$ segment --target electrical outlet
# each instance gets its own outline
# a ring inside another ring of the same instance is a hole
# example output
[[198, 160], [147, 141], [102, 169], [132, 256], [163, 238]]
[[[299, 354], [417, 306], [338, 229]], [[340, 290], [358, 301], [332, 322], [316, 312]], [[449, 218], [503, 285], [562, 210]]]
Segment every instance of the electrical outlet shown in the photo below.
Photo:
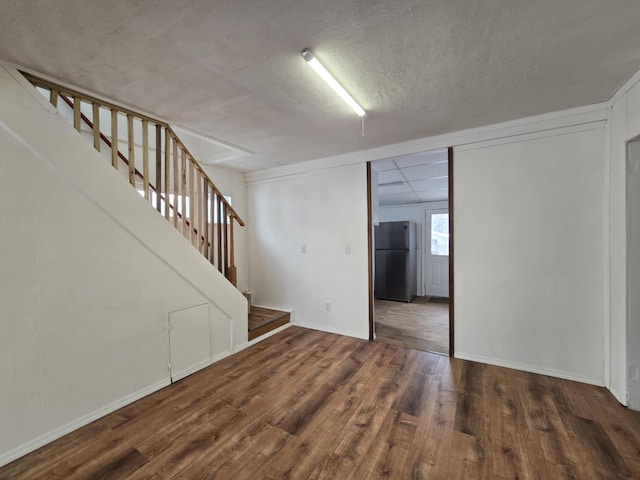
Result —
[[301, 253], [306, 253], [307, 251], [307, 246], [306, 244], [302, 244], [300, 248]]
[[325, 305], [325, 310], [330, 312], [332, 307], [331, 302], [326, 302]]

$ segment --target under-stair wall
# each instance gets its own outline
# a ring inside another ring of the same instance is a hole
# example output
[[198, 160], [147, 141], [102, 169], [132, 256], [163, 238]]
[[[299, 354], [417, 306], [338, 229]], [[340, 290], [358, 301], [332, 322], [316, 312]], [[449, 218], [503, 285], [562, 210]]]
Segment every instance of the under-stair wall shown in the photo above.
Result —
[[[100, 416], [170, 383], [169, 318], [206, 317], [192, 324], [204, 330], [192, 333], [181, 327], [181, 336], [206, 334], [209, 339], [207, 357], [202, 366], [232, 353], [247, 342], [247, 306], [245, 298], [96, 152], [14, 69], [0, 67], [0, 238], [0, 460], [0, 466]], [[174, 312], [192, 312], [188, 316]]]

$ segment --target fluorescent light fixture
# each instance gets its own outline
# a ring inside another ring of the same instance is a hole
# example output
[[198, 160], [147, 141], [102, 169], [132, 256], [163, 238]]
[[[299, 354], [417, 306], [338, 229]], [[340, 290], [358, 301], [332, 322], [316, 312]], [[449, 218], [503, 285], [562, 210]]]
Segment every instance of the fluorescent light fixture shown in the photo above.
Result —
[[380, 187], [384, 187], [397, 186], [403, 185], [406, 183], [403, 181], [393, 181], [395, 182], [380, 183], [379, 185]]
[[314, 56], [308, 48], [305, 48], [301, 53], [302, 57], [308, 64], [332, 89], [356, 112], [358, 116], [362, 117], [367, 114], [364, 110], [346, 91], [336, 80]]

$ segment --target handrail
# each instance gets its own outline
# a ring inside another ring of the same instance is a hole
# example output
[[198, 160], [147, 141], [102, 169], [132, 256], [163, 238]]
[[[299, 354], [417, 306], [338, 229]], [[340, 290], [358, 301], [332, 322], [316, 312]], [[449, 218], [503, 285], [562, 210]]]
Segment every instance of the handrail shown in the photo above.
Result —
[[[200, 172], [205, 179], [210, 183], [215, 191], [220, 194], [220, 197], [225, 200], [223, 202], [227, 209], [230, 210], [230, 216], [236, 219], [236, 220], [240, 226], [245, 226], [244, 222], [239, 216], [233, 208], [226, 200], [223, 195], [201, 166], [196, 162], [196, 167]], [[193, 159], [195, 158], [184, 144], [179, 138], [171, 126], [168, 126], [167, 128], [171, 135], [178, 140], [182, 148], [187, 154], [187, 155]]]
[[[100, 152], [101, 141], [111, 149], [111, 164], [118, 171], [119, 160], [126, 165], [128, 180], [135, 188], [141, 178], [144, 185], [144, 196], [160, 213], [164, 202], [164, 216], [177, 229], [221, 272], [237, 286], [236, 269], [234, 262], [234, 220], [241, 226], [246, 225], [168, 123], [133, 111], [115, 104], [64, 86], [59, 85], [26, 72], [20, 73], [35, 86], [49, 92], [49, 100], [57, 109], [59, 97], [73, 112], [73, 126], [78, 132], [82, 132], [82, 123], [86, 124], [93, 133], [93, 145]], [[126, 138], [120, 141], [126, 142], [128, 147], [128, 157], [118, 149], [119, 119], [126, 115]], [[100, 128], [100, 116], [101, 108], [110, 111], [111, 137], [105, 135]], [[136, 143], [135, 122], [142, 122], [142, 145]], [[136, 167], [136, 149], [142, 148], [143, 173]], [[93, 120], [82, 112], [82, 103], [91, 105]], [[155, 149], [149, 145], [149, 126], [155, 134]], [[155, 169], [155, 186], [151, 182], [150, 165]], [[149, 151], [155, 151], [155, 163], [150, 164]], [[174, 198], [173, 204], [168, 200], [172, 194]], [[151, 189], [155, 192], [155, 201], [151, 195]]]
[[[28, 72], [20, 71], [21, 74], [31, 83], [36, 86], [57, 90], [59, 92], [65, 92], [71, 96], [80, 98], [85, 101], [110, 109], [114, 109], [127, 115], [132, 115], [142, 120], [146, 120], [169, 130], [173, 136], [177, 139], [184, 149], [193, 160], [195, 158], [180, 139], [170, 125], [165, 122], [146, 115], [98, 98], [94, 96], [66, 87], [36, 76]], [[214, 191], [224, 198], [222, 194], [215, 184], [201, 166], [196, 162], [196, 167], [204, 178], [213, 186]], [[225, 199], [223, 202], [231, 212], [231, 214], [241, 226], [246, 226], [241, 218], [228, 202]]]
[[[160, 193], [160, 197], [175, 213], [180, 218], [182, 218], [182, 213], [178, 211], [176, 207], [167, 200], [164, 194]], [[99, 132], [99, 137], [109, 148], [113, 148], [112, 141], [101, 132]], [[94, 123], [83, 113], [80, 114], [82, 120], [89, 128], [94, 129]], [[59, 94], [59, 97], [71, 108], [75, 107], [73, 103], [65, 94]], [[129, 164], [129, 160], [118, 148], [117, 153], [118, 157], [128, 166]], [[143, 174], [135, 167], [135, 176], [144, 180]], [[149, 188], [157, 193], [156, 187], [151, 183], [149, 183]], [[190, 226], [190, 221], [185, 218], [185, 222]], [[194, 228], [197, 234], [197, 228]]]

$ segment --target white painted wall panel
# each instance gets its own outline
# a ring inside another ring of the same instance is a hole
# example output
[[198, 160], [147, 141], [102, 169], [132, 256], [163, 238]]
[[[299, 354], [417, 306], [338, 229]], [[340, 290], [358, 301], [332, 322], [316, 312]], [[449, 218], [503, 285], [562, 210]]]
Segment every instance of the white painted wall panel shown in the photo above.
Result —
[[628, 405], [629, 375], [628, 364], [629, 348], [639, 348], [628, 343], [628, 313], [626, 293], [627, 289], [627, 235], [626, 214], [627, 210], [626, 189], [626, 162], [627, 142], [640, 135], [640, 84], [636, 78], [622, 89], [627, 91], [612, 105], [610, 120], [611, 137], [610, 164], [610, 209], [609, 213], [610, 241], [610, 309], [611, 327], [610, 390], [622, 404]]
[[456, 149], [454, 158], [455, 206], [455, 285], [456, 299], [455, 350], [457, 356], [578, 379], [597, 384], [604, 382], [603, 342], [604, 302], [603, 297], [605, 264], [603, 242], [604, 195], [602, 177], [604, 153], [604, 128], [489, 146], [480, 145]]
[[[552, 129], [532, 135], [515, 137], [457, 148], [454, 160], [456, 196], [456, 352], [461, 357], [595, 383], [604, 384], [605, 267], [604, 220], [604, 130], [602, 122], [591, 127]], [[335, 326], [322, 308], [331, 293], [330, 282], [336, 265], [326, 253], [311, 259], [315, 242], [342, 235], [340, 221], [332, 225], [319, 208], [331, 209], [316, 188], [342, 198], [342, 205], [352, 205], [365, 196], [345, 174], [347, 167], [320, 170], [311, 162], [300, 168], [305, 172], [281, 177], [267, 172], [259, 179], [249, 175], [251, 284], [259, 303], [305, 310], [305, 315], [297, 315], [303, 324], [309, 318], [309, 326], [332, 332]], [[349, 322], [366, 333], [366, 296], [358, 297], [343, 295], [344, 309], [361, 309], [362, 315]], [[353, 248], [366, 247], [366, 233], [361, 233]], [[332, 279], [346, 292], [340, 275]], [[307, 244], [308, 254], [298, 253], [302, 243]], [[343, 266], [341, 273], [357, 274]], [[358, 268], [366, 272], [364, 261]]]
[[[296, 323], [303, 326], [368, 339], [367, 217], [365, 164], [352, 166], [342, 167], [274, 181], [251, 183], [248, 188], [249, 210], [249, 252], [251, 260], [249, 276], [254, 304], [295, 311]], [[351, 248], [351, 254], [344, 253], [348, 244]], [[306, 253], [301, 253], [301, 245], [306, 245]], [[331, 303], [331, 311], [326, 310], [326, 302]]]

